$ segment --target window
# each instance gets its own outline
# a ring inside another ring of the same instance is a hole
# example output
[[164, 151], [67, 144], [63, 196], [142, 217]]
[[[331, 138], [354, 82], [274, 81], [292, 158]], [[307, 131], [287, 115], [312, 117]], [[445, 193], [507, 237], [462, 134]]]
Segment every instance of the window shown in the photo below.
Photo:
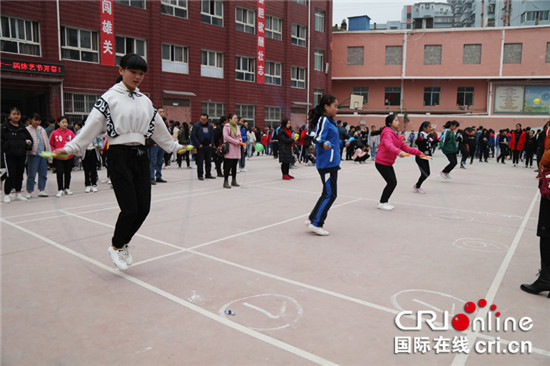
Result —
[[293, 1], [299, 4], [304, 5], [308, 4], [307, 3], [307, 0], [295, 0]]
[[364, 59], [364, 48], [365, 47], [362, 46], [358, 47], [348, 47], [347, 52], [347, 64], [350, 65], [363, 65]]
[[282, 64], [276, 62], [266, 61], [265, 66], [265, 80], [264, 80], [266, 84], [277, 85], [281, 85], [281, 80], [282, 80], [281, 76]]
[[353, 87], [353, 89], [352, 94], [359, 95], [363, 96], [363, 103], [366, 104], [368, 103], [369, 89], [368, 87]]
[[145, 0], [116, 0], [116, 2], [121, 4], [138, 8], [145, 9]]
[[209, 119], [212, 120], [219, 119], [220, 117], [225, 115], [225, 105], [224, 103], [212, 102], [208, 101], [208, 102], [204, 101], [206, 102], [201, 102], [201, 113], [206, 113], [209, 115]]
[[201, 50], [201, 76], [223, 78], [223, 53], [214, 51]]
[[143, 57], [146, 61], [146, 41], [144, 40], [132, 38], [131, 37], [115, 36], [116, 61], [116, 65], [120, 65], [120, 61], [123, 56], [128, 53], [135, 53]]
[[161, 13], [182, 18], [188, 18], [188, 5], [187, 0], [161, 0]]
[[314, 70], [319, 71], [323, 71], [324, 69], [324, 51], [322, 50], [315, 50], [314, 55]]
[[306, 28], [307, 27], [296, 24], [292, 24], [292, 30], [291, 43], [294, 45], [305, 47], [306, 43]]
[[506, 64], [521, 64], [522, 52], [522, 43], [506, 43], [508, 44], [504, 44], [504, 48], [503, 63]]
[[464, 44], [463, 53], [463, 64], [481, 64], [481, 55], [482, 45], [480, 44]]
[[66, 27], [61, 27], [62, 58], [72, 60], [89, 62], [93, 62], [97, 63], [99, 61], [98, 42], [98, 33], [96, 32], [85, 30]]
[[291, 87], [298, 88], [305, 88], [305, 68], [300, 68], [292, 65], [291, 70]]
[[255, 69], [256, 69], [255, 65], [256, 63], [254, 58], [243, 57], [241, 56], [236, 56], [235, 79], [238, 80], [255, 82]]
[[314, 89], [314, 98], [313, 105], [315, 105], [315, 106], [319, 104], [320, 100], [324, 94], [324, 90], [322, 89]]
[[282, 19], [267, 15], [265, 21], [265, 34], [266, 38], [269, 38], [278, 40], [282, 40]]
[[64, 103], [65, 113], [67, 116], [70, 123], [81, 122], [90, 112], [93, 108], [95, 103], [99, 99], [100, 95], [88, 94], [80, 94], [70, 93], [64, 92]]
[[315, 30], [320, 32], [324, 32], [325, 26], [324, 24], [325, 12], [321, 10], [316, 9], [315, 12]]
[[424, 65], [432, 65], [441, 64], [441, 60], [442, 46], [440, 45], [425, 45], [424, 48]]
[[219, 0], [201, 0], [201, 22], [205, 23], [219, 26], [223, 26], [223, 1]]
[[264, 111], [264, 117], [265, 127], [268, 127], [275, 128], [279, 126], [281, 122], [281, 107], [265, 106]]
[[460, 106], [469, 106], [473, 105], [474, 91], [474, 87], [458, 87], [457, 92], [457, 105]]
[[254, 11], [243, 8], [236, 7], [235, 16], [235, 26], [236, 30], [243, 31], [251, 34], [255, 34], [255, 21], [256, 15]]
[[534, 22], [538, 20], [538, 21], [542, 20], [546, 21], [549, 19], [549, 15], [550, 11], [546, 10], [547, 11], [530, 11], [524, 12], [521, 16], [521, 21], [522, 23], [532, 21]]
[[546, 47], [546, 52], [545, 63], [550, 63], [550, 42], [547, 42]]
[[168, 44], [162, 44], [162, 71], [189, 74], [189, 62], [188, 57], [189, 52], [188, 47]]
[[255, 105], [237, 104], [235, 104], [236, 113], [240, 120], [240, 118], [244, 118], [247, 123], [248, 121], [248, 126], [249, 128], [254, 127], [255, 121]]
[[396, 105], [400, 105], [400, 100], [401, 88], [399, 87], [388, 87], [386, 88], [385, 89], [385, 105], [387, 106]]
[[424, 90], [424, 105], [427, 106], [438, 106], [440, 103], [440, 87], [425, 87]]
[[402, 63], [402, 53], [403, 47], [401, 46], [386, 46], [385, 55], [385, 64], [388, 65], [401, 65]]
[[1, 51], [4, 52], [15, 53], [25, 55], [41, 56], [39, 23], [36, 21], [25, 20], [2, 16], [1, 19], [1, 33], [0, 37], [1, 41]]

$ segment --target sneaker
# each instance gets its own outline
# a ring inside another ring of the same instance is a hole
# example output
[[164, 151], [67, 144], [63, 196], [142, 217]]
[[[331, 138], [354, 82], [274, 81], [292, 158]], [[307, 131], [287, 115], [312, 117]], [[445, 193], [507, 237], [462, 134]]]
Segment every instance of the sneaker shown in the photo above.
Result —
[[460, 167], [462, 169], [466, 169], [464, 165], [461, 164]]
[[444, 179], [449, 179], [449, 177], [448, 173], [440, 172], [441, 177]]
[[38, 196], [39, 197], [47, 197], [49, 196], [48, 193], [47, 193], [44, 191], [39, 191]]
[[151, 185], [156, 185], [156, 180], [155, 179], [151, 179], [150, 181]]
[[304, 224], [307, 228], [311, 223], [312, 222], [308, 219], [310, 218], [306, 219], [304, 222]]
[[98, 189], [96, 185], [95, 185], [91, 187], [92, 192], [98, 192]]
[[156, 178], [156, 182], [159, 183], [167, 183], [167, 181], [162, 178]]
[[123, 270], [127, 270], [128, 266], [126, 262], [126, 257], [124, 251], [124, 249], [114, 249], [111, 245], [110, 247], [109, 245], [108, 252], [114, 264], [118, 269]]
[[394, 209], [394, 206], [393, 206], [387, 202], [385, 203], [380, 203], [377, 205], [377, 209], [386, 210], [386, 211], [390, 211]]
[[320, 236], [325, 236], [329, 235], [329, 232], [325, 230], [323, 229], [325, 228], [315, 226], [311, 224], [309, 224], [308, 227], [308, 229]]
[[288, 177], [291, 179], [295, 179], [295, 177], [293, 177], [293, 176], [289, 174]]
[[290, 180], [293, 179], [289, 177], [291, 176], [284, 174], [282, 177], [283, 180]]
[[60, 197], [64, 195], [65, 194], [63, 190], [60, 190], [56, 195], [56, 197]]
[[414, 184], [413, 189], [413, 191], [414, 193], [425, 194], [425, 190], [424, 192], [421, 188], [417, 188]]
[[245, 168], [241, 168], [240, 171], [242, 172], [246, 172], [249, 171]]
[[91, 191], [91, 186], [86, 186], [85, 191], [85, 193], [90, 193]]
[[237, 170], [237, 174], [238, 173], [241, 171], [239, 167]]
[[16, 193], [15, 198], [17, 200], [21, 201], [25, 201], [28, 199], [25, 197], [20, 193]]
[[31, 199], [32, 197], [32, 192], [27, 192], [27, 194], [25, 196], [26, 199]]
[[71, 195], [74, 193], [69, 189], [65, 189], [65, 194], [67, 195]]
[[122, 249], [124, 255], [125, 261], [128, 266], [132, 265], [133, 261], [133, 259], [130, 253], [129, 254], [129, 249], [128, 245], [125, 245]]
[[9, 195], [5, 195], [3, 199], [3, 202], [6, 203], [11, 203], [11, 200]]

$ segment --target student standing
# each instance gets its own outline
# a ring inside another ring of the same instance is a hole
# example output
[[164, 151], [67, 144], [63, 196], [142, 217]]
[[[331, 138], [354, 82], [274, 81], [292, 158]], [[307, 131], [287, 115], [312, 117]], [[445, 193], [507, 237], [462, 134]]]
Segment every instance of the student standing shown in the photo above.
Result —
[[375, 161], [376, 168], [386, 182], [386, 185], [376, 208], [389, 211], [395, 208], [388, 202], [397, 184], [397, 180], [393, 166], [397, 156], [402, 157], [406, 157], [405, 152], [411, 154], [418, 156], [422, 155], [421, 150], [407, 146], [397, 131], [399, 127], [399, 120], [397, 114], [391, 114], [386, 117], [385, 123], [386, 127], [382, 131], [380, 144]]
[[500, 130], [500, 135], [499, 133], [498, 139], [500, 154], [497, 158], [497, 164], [501, 158], [502, 160], [502, 164], [505, 164], [505, 160], [508, 152], [508, 137], [505, 130]]
[[54, 155], [78, 153], [85, 149], [95, 137], [107, 132], [109, 148], [107, 151], [110, 177], [116, 198], [121, 210], [116, 223], [114, 232], [108, 252], [115, 266], [121, 270], [126, 270], [133, 260], [128, 250], [128, 244], [149, 213], [151, 201], [151, 185], [149, 173], [149, 161], [145, 145], [145, 137], [150, 137], [166, 151], [175, 152], [183, 147], [173, 140], [164, 122], [155, 109], [150, 99], [137, 88], [142, 81], [147, 70], [147, 62], [138, 54], [126, 54], [121, 60], [118, 69], [120, 76], [116, 84], [100, 97], [89, 115], [85, 125], [78, 137], [70, 142], [63, 148], [54, 151]]
[[529, 130], [525, 142], [523, 150], [525, 153], [525, 168], [532, 168], [533, 166], [533, 159], [536, 149], [537, 140], [535, 139], [534, 130]]
[[292, 130], [291, 125], [291, 121], [288, 119], [283, 119], [280, 126], [279, 133], [278, 141], [279, 151], [279, 161], [281, 164], [282, 180], [290, 180], [295, 178], [289, 174], [290, 165], [294, 160], [292, 153], [293, 145], [295, 141]]
[[[430, 121], [424, 121], [421, 125], [419, 129], [418, 137], [416, 141], [418, 148], [424, 155], [428, 156], [432, 156], [432, 145], [435, 143], [433, 139], [429, 134], [432, 128]], [[413, 192], [423, 194], [426, 192], [421, 188], [422, 183], [427, 179], [430, 174], [430, 167], [428, 158], [423, 158], [419, 156], [415, 156], [415, 160], [420, 170], [421, 174], [417, 182], [413, 187]]]
[[[228, 143], [229, 149], [224, 158], [224, 179], [223, 188], [240, 187], [236, 180], [237, 170], [237, 164], [241, 157], [242, 151], [241, 146], [242, 148], [241, 128], [237, 125], [238, 119], [237, 115], [232, 113], [228, 115], [228, 123], [223, 128], [223, 141]], [[232, 176], [232, 181], [230, 185], [228, 180], [230, 173]]]
[[[72, 195], [73, 193], [70, 189], [71, 175], [74, 164], [74, 155], [71, 154], [66, 157], [60, 157], [54, 160], [54, 166], [56, 170], [56, 174], [58, 190], [56, 197], [60, 197], [64, 195]], [[59, 149], [63, 149], [64, 146], [75, 138], [75, 134], [68, 128], [68, 121], [66, 116], [60, 116], [57, 120], [59, 128], [55, 130], [50, 137], [50, 144], [52, 151]]]
[[439, 143], [442, 151], [448, 159], [449, 163], [441, 172], [440, 175], [445, 179], [449, 179], [451, 178], [449, 174], [454, 168], [457, 164], [457, 148], [456, 137], [454, 131], [459, 127], [459, 123], [456, 121], [449, 121], [445, 124], [441, 139]]
[[309, 112], [310, 127], [315, 130], [315, 135], [313, 141], [315, 145], [316, 155], [316, 166], [320, 176], [323, 186], [322, 193], [305, 223], [311, 231], [319, 235], [325, 236], [330, 234], [322, 227], [325, 221], [329, 210], [337, 196], [337, 183], [338, 173], [341, 158], [340, 151], [340, 147], [339, 130], [334, 119], [338, 110], [338, 101], [333, 95], [324, 95], [320, 100], [318, 105]]
[[509, 145], [512, 154], [512, 158], [513, 166], [515, 167], [519, 164], [520, 156], [523, 150], [524, 142], [525, 144], [526, 133], [522, 130], [522, 126], [519, 122], [516, 126], [516, 129], [511, 134]]
[[32, 149], [32, 137], [21, 121], [21, 113], [18, 108], [14, 107], [9, 110], [8, 121], [2, 124], [1, 131], [1, 138], [2, 158], [5, 162], [8, 176], [4, 185], [4, 191], [5, 195], [3, 201], [5, 203], [11, 203], [10, 193], [12, 189], [15, 189], [15, 199], [23, 201], [28, 200], [21, 193], [27, 151]]
[[41, 152], [46, 151], [51, 151], [46, 130], [40, 126], [41, 122], [41, 118], [38, 113], [34, 113], [31, 118], [31, 125], [27, 126], [27, 128], [32, 138], [32, 150], [28, 151], [27, 160], [27, 183], [26, 181], [27, 194], [26, 198], [30, 199], [34, 190], [36, 174], [38, 173], [38, 197], [48, 197], [48, 195], [45, 191], [47, 178], [47, 160], [41, 157]]

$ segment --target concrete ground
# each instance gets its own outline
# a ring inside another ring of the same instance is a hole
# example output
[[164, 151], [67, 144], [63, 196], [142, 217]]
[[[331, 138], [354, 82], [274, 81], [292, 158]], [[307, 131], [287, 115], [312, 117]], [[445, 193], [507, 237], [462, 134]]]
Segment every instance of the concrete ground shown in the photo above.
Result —
[[[534, 281], [539, 267], [538, 239], [535, 234], [540, 199], [533, 170], [490, 162], [474, 164], [452, 172], [452, 180], [443, 180], [438, 173], [447, 162], [440, 152], [431, 163], [432, 175], [424, 184], [425, 196], [411, 192], [419, 172], [412, 156], [396, 162], [398, 185], [390, 201], [397, 208], [389, 213], [375, 209], [384, 184], [372, 161], [362, 165], [344, 161], [339, 175], [338, 196], [324, 227], [332, 234], [324, 238], [309, 232], [302, 223], [320, 195], [321, 183], [315, 168], [303, 166], [291, 171], [296, 180], [282, 181], [278, 163], [270, 157], [254, 157], [247, 162], [248, 171], [237, 175], [242, 188], [222, 189], [222, 179], [197, 181], [195, 171], [172, 166], [162, 172], [168, 183], [153, 186], [152, 212], [130, 245], [135, 263], [125, 273], [114, 268], [107, 251], [119, 210], [110, 187], [101, 183], [99, 193], [84, 193], [83, 171], [73, 171], [72, 196], [55, 198], [55, 176], [48, 175], [49, 197], [1, 205], [2, 279], [2, 365], [358, 365], [550, 365], [550, 299], [521, 292], [519, 284]], [[431, 324], [419, 321], [420, 330], [413, 330], [419, 310], [423, 319], [436, 318]], [[466, 317], [472, 322], [463, 332], [458, 329]]]

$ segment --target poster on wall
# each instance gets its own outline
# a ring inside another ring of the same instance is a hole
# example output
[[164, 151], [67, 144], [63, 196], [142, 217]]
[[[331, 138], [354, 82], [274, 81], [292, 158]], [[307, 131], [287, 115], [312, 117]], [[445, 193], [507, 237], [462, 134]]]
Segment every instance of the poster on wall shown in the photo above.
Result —
[[525, 86], [525, 96], [524, 107], [523, 111], [527, 113], [533, 113], [550, 114], [550, 85], [544, 86]]
[[524, 105], [524, 86], [496, 86], [495, 90], [494, 113], [522, 113]]

